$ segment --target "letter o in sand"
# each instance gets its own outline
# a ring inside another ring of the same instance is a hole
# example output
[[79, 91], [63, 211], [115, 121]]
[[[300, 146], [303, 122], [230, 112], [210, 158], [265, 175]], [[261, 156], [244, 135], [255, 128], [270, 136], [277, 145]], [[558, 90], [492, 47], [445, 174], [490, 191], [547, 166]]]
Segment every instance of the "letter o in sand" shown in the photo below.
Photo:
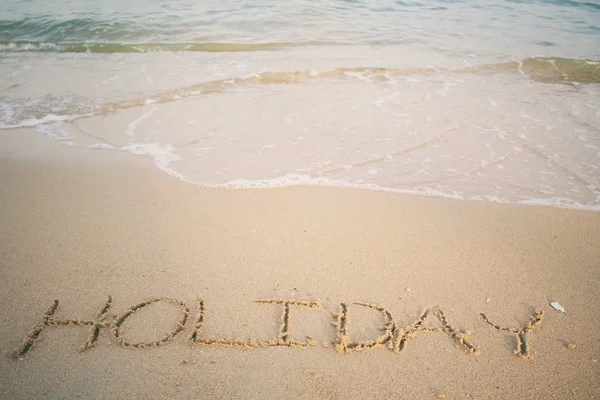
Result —
[[[179, 300], [161, 297], [159, 298], [149, 298], [136, 305], [131, 307], [116, 317], [116, 318], [113, 324], [112, 332], [117, 342], [126, 347], [142, 348], [159, 346], [167, 343], [173, 339], [178, 333], [184, 330], [189, 316], [190, 309], [184, 302]], [[120, 329], [128, 317], [138, 310], [148, 305], [159, 301], [163, 301], [182, 306], [183, 312], [175, 329], [169, 332], [163, 337], [158, 340], [134, 343], [129, 342], [122, 337], [121, 334]]]

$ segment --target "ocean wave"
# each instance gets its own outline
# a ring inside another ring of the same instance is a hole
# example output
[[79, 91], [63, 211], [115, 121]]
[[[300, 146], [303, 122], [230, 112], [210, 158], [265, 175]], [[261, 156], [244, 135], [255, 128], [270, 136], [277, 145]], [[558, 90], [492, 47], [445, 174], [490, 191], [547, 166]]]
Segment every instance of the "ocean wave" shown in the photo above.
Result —
[[596, 0], [514, 0], [500, 4], [482, 4], [476, 1], [428, 1], [342, 2], [334, 0], [318, 1], [281, 2], [273, 0], [249, 3], [241, 0], [203, 2], [184, 0], [173, 4], [147, 0], [130, 4], [117, 1], [93, 2], [66, 0], [59, 6], [48, 0], [6, 0], [0, 20], [0, 39], [5, 51], [42, 51], [102, 53], [176, 51], [250, 51], [295, 46], [314, 45], [320, 43], [356, 45], [408, 45], [411, 49], [449, 51], [467, 58], [472, 54], [492, 54], [520, 57], [526, 54], [548, 54], [544, 46], [551, 42], [559, 52], [551, 54], [575, 57], [597, 57], [598, 19], [600, 8]]
[[[514, 61], [456, 69], [422, 68], [375, 68], [371, 67], [337, 68], [319, 71], [318, 70], [265, 72], [218, 80], [207, 81], [150, 95], [142, 94], [137, 97], [116, 101], [107, 101], [100, 103], [83, 99], [71, 100], [69, 106], [60, 97], [52, 98], [43, 98], [33, 102], [23, 103], [16, 100], [17, 104], [11, 104], [9, 99], [4, 99], [0, 111], [0, 129], [7, 129], [36, 126], [50, 121], [73, 120], [84, 116], [110, 114], [124, 109], [156, 103], [166, 103], [194, 96], [219, 93], [235, 88], [256, 85], [298, 84], [311, 81], [330, 80], [357, 79], [366, 83], [389, 82], [404, 76], [426, 76], [437, 75], [441, 73], [449, 75], [488, 75], [501, 74], [524, 75], [537, 82], [555, 84], [600, 84], [600, 61], [559, 58], [527, 58], [520, 61]], [[59, 108], [59, 112], [47, 112]]]
[[256, 43], [220, 43], [216, 42], [194, 43], [100, 43], [84, 42], [74, 43], [64, 42], [58, 43], [48, 42], [18, 41], [12, 42], [0, 41], [0, 52], [48, 52], [71, 53], [138, 53], [163, 52], [250, 52], [276, 50], [293, 47], [310, 46], [335, 45], [334, 43], [318, 42], [278, 42]]
[[39, 118], [33, 117], [25, 119], [13, 124], [10, 123], [6, 124], [0, 125], [0, 129], [14, 129], [21, 128], [34, 127], [56, 122], [72, 121], [78, 118], [91, 116], [93, 114], [66, 115], [62, 115], [48, 114], [44, 116]]

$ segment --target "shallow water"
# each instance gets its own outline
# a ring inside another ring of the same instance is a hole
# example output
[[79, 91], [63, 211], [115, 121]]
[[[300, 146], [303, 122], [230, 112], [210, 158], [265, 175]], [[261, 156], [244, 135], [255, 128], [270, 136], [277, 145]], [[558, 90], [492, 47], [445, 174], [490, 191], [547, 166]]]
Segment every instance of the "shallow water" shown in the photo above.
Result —
[[595, 1], [436, 1], [430, 2], [318, 0], [286, 2], [264, 1], [175, 2], [141, 1], [130, 5], [114, 1], [97, 2], [78, 0], [60, 2], [9, 0], [0, 13], [0, 124], [3, 130], [29, 125], [67, 145], [127, 151], [153, 157], [159, 168], [186, 181], [208, 186], [239, 187], [271, 187], [302, 184], [360, 187], [465, 199], [600, 209], [600, 3]]

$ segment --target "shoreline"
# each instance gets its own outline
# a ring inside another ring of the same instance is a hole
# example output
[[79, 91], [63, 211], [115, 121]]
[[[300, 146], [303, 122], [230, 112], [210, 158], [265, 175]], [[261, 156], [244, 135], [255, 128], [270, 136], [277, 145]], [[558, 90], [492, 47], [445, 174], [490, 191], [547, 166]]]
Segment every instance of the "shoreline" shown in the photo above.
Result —
[[[435, 398], [442, 394], [449, 398], [597, 398], [600, 323], [595, 312], [600, 305], [597, 294], [600, 277], [600, 213], [589, 211], [474, 202], [339, 188], [297, 187], [266, 190], [208, 189], [185, 184], [157, 171], [153, 164], [130, 155], [69, 148], [33, 132], [21, 131], [19, 137], [3, 131], [0, 152], [2, 186], [0, 190], [2, 228], [0, 238], [3, 317], [0, 326], [1, 371], [0, 392], [11, 398], [123, 397], [178, 398]], [[91, 325], [45, 326], [30, 349], [15, 360], [8, 354], [20, 346], [55, 298], [60, 302], [55, 318], [93, 320], [110, 294], [112, 298], [94, 348], [78, 352], [88, 338]], [[387, 333], [408, 332], [429, 309], [421, 326], [442, 332], [417, 330], [400, 353], [386, 349], [393, 339], [363, 351], [337, 352], [336, 345], [343, 343], [340, 303], [348, 305], [347, 342], [371, 341]], [[248, 349], [204, 343], [189, 345], [199, 315], [198, 296], [206, 303], [202, 338], [315, 341], [315, 347], [297, 348], [279, 343], [263, 348]], [[121, 320], [119, 337], [131, 344], [159, 341], [181, 322], [182, 306], [157, 300], [120, 319], [133, 307], [148, 297], [178, 299], [189, 308], [183, 330], [159, 346], [147, 348], [126, 347], [109, 328]], [[524, 329], [539, 307], [546, 317], [527, 336], [529, 359], [513, 355], [519, 344], [515, 333], [500, 331], [486, 323], [480, 312], [500, 327]], [[317, 309], [294, 304], [286, 322], [283, 304], [256, 304], [256, 300], [321, 301]], [[480, 352], [476, 356], [461, 348], [462, 332]], [[568, 311], [562, 314], [549, 306], [556, 300]], [[388, 321], [380, 310], [365, 305], [381, 306], [392, 315]], [[292, 336], [280, 336], [285, 326]]]
[[[97, 151], [120, 155], [114, 156], [110, 155], [97, 157], [101, 159], [120, 158], [123, 153], [134, 159], [139, 156], [150, 160], [157, 172], [168, 175], [169, 178], [206, 190], [238, 190], [247, 191], [271, 189], [303, 188], [352, 190], [380, 192], [403, 196], [430, 197], [447, 200], [472, 203], [496, 204], [511, 206], [520, 206], [543, 207], [590, 212], [600, 212], [600, 204], [583, 204], [571, 199], [563, 198], [555, 198], [549, 199], [532, 197], [515, 202], [500, 197], [488, 195], [477, 195], [465, 198], [452, 193], [448, 193], [425, 187], [415, 189], [386, 187], [376, 183], [356, 183], [340, 179], [333, 179], [322, 176], [303, 175], [294, 173], [273, 178], [266, 178], [257, 180], [245, 179], [235, 179], [229, 182], [213, 184], [196, 182], [169, 167], [170, 161], [163, 161], [169, 158], [169, 154], [153, 154], [142, 148], [136, 150], [129, 147], [138, 145], [118, 147], [98, 147], [90, 142], [87, 146], [73, 145], [65, 146], [74, 149], [79, 149], [86, 154]], [[28, 137], [28, 142], [39, 148], [44, 141], [51, 140], [57, 145], [64, 146], [63, 140], [39, 131], [34, 127], [21, 127], [0, 132], [9, 137], [16, 132], [21, 132]], [[96, 121], [100, 126], [106, 122], [103, 117], [93, 116], [89, 118], [101, 118]], [[17, 152], [29, 152], [19, 144]], [[36, 158], [44, 157], [40, 151], [36, 151]], [[32, 138], [40, 136], [39, 141]], [[135, 163], [139, 161], [123, 161]]]

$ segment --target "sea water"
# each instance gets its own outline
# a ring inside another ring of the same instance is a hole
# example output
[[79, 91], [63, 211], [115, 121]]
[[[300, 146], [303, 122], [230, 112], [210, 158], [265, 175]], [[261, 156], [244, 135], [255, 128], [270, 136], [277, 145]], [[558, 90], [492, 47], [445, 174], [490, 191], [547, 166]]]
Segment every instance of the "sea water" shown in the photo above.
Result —
[[265, 188], [294, 185], [344, 186], [485, 201], [549, 205], [600, 210], [600, 2], [596, 0], [437, 0], [422, 2], [396, 0], [178, 1], [5, 0], [0, 8], [0, 130], [32, 127], [65, 145], [151, 156], [159, 169], [187, 182], [210, 187]]

